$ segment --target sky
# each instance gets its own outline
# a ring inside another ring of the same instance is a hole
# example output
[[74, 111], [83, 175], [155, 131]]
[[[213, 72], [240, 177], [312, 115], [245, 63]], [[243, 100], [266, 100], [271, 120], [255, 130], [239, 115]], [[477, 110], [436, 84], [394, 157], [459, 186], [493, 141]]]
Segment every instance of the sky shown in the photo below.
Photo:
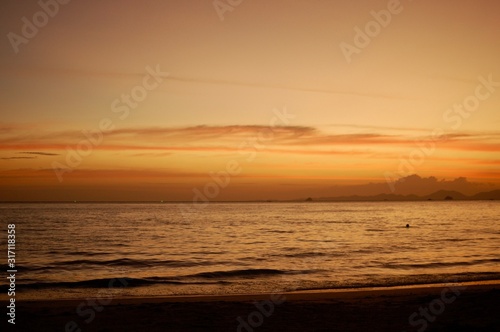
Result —
[[[495, 0], [463, 1], [397, 0], [385, 1], [267, 0], [101, 1], [53, 0], [25, 1], [3, 0], [0, 5], [2, 41], [0, 45], [0, 116], [0, 200], [160, 200], [189, 201], [288, 199], [365, 193], [365, 184], [381, 184], [380, 192], [411, 193], [407, 185], [402, 192], [395, 183], [415, 173], [422, 179], [456, 182], [456, 189], [468, 194], [500, 187], [500, 37], [500, 4]], [[421, 185], [415, 187], [415, 193], [428, 194]]]

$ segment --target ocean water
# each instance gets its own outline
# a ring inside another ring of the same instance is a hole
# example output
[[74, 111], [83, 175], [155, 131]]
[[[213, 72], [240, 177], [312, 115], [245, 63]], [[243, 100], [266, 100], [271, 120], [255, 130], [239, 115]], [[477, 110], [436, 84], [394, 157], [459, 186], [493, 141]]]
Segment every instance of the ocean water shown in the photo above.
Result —
[[[199, 294], [229, 294], [290, 291], [296, 290], [407, 285], [446, 282], [500, 279], [500, 202], [496, 201], [389, 202], [253, 203], [213, 203], [201, 206], [168, 203], [144, 204], [77, 203], [73, 204], [0, 204], [1, 270], [7, 271], [7, 224], [16, 224], [16, 296], [21, 299], [52, 298], [81, 298], [104, 294], [124, 297]], [[0, 280], [1, 297], [5, 297], [7, 292], [6, 278]]]

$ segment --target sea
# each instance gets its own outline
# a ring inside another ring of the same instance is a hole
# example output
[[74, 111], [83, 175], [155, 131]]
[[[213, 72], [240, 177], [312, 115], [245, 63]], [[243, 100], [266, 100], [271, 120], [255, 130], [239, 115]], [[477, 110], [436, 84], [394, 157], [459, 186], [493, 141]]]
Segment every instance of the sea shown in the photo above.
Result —
[[95, 297], [147, 297], [181, 295], [220, 295], [258, 293], [278, 293], [291, 291], [415, 285], [469, 281], [500, 280], [500, 201], [424, 201], [420, 202], [276, 202], [191, 204], [187, 203], [0, 203], [0, 237], [1, 259], [0, 298], [6, 298], [9, 287], [7, 257], [7, 225], [15, 224], [16, 299], [77, 299]]

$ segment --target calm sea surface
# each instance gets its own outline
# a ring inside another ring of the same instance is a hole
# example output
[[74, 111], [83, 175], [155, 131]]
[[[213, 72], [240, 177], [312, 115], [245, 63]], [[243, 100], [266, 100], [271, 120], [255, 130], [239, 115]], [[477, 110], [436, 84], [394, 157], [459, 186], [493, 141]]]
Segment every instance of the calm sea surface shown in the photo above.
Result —
[[[193, 294], [225, 294], [371, 286], [385, 286], [443, 282], [500, 279], [500, 201], [438, 202], [306, 203], [215, 203], [194, 208], [187, 204], [1, 204], [0, 209], [2, 272], [7, 270], [7, 224], [16, 223], [17, 298], [81, 298], [101, 292], [124, 297]], [[1, 296], [6, 296], [6, 278], [0, 278]]]

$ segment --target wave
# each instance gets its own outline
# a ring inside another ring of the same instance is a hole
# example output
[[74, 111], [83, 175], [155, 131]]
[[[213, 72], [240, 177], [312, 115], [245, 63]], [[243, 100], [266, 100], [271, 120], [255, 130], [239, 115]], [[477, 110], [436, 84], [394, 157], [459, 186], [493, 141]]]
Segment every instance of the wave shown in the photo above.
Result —
[[[19, 288], [26, 289], [68, 288], [104, 288], [111, 287], [110, 284], [123, 285], [127, 287], [138, 287], [154, 285], [195, 285], [232, 284], [228, 279], [235, 278], [253, 278], [277, 275], [281, 275], [287, 273], [293, 274], [302, 273], [310, 273], [310, 271], [285, 271], [273, 269], [244, 269], [242, 270], [214, 271], [179, 276], [163, 277], [149, 277], [143, 278], [117, 277], [72, 281], [34, 282], [23, 283], [18, 281]], [[4, 292], [8, 289], [7, 285], [0, 285], [0, 291]]]
[[[102, 288], [139, 287], [155, 285], [198, 285], [221, 284], [229, 284], [230, 282], [221, 280], [219, 281], [208, 282], [196, 281], [183, 281], [160, 277], [142, 278], [137, 278], [122, 277], [118, 278], [106, 278], [76, 281], [32, 282], [34, 283], [19, 283], [15, 284], [20, 288], [25, 289], [37, 289], [74, 288]], [[8, 288], [8, 285], [0, 285], [0, 292], [6, 292]]]
[[[19, 280], [17, 284], [19, 289], [30, 291], [42, 290], [70, 289], [75, 290], [79, 289], [132, 288], [159, 286], [173, 287], [182, 286], [195, 286], [200, 290], [208, 286], [226, 287], [233, 288], [247, 284], [247, 280], [251, 280], [247, 287], [253, 288], [253, 283], [268, 283], [264, 279], [270, 276], [314, 273], [321, 270], [293, 270], [287, 271], [272, 269], [247, 269], [245, 270], [236, 270], [205, 272], [181, 276], [163, 277], [156, 276], [140, 278], [126, 277], [114, 277], [85, 280], [65, 281], [55, 281], [45, 282], [33, 280]], [[302, 285], [288, 286], [283, 289], [288, 291], [303, 290], [361, 288], [368, 287], [385, 287], [449, 283], [490, 280], [500, 280], [500, 272], [465, 272], [463, 273], [416, 274], [383, 277], [377, 274], [370, 274], [358, 275], [362, 279], [321, 281], [312, 279]], [[0, 292], [6, 293], [9, 286], [4, 284], [0, 286]]]
[[465, 282], [476, 282], [483, 281], [500, 280], [500, 273], [492, 272], [465, 272], [467, 273], [451, 274], [426, 274], [405, 276], [378, 278], [374, 274], [373, 278], [368, 278], [364, 281], [354, 282], [336, 282], [338, 283], [328, 282], [315, 286], [295, 287], [286, 290], [288, 291], [320, 290], [333, 289], [347, 289], [379, 287], [413, 286], [418, 285], [441, 284], [447, 284]]
[[369, 232], [382, 232], [386, 231], [385, 229], [373, 228], [367, 228], [366, 231]]
[[330, 253], [330, 254], [322, 252], [300, 252], [302, 253], [292, 254], [275, 255], [273, 255], [278, 257], [297, 258], [303, 258], [314, 257], [333, 256], [340, 256], [340, 254], [334, 254]]
[[[105, 267], [115, 267], [138, 268], [148, 268], [157, 266], [170, 267], [188, 267], [203, 266], [216, 265], [224, 263], [220, 261], [204, 260], [189, 261], [169, 260], [147, 259], [135, 260], [137, 259], [122, 258], [124, 259], [102, 260], [92, 260], [82, 259], [52, 262], [46, 265], [41, 264], [25, 265], [17, 265], [17, 271], [43, 271], [55, 269], [59, 270], [80, 268]], [[7, 265], [0, 265], [1, 270], [7, 269]]]
[[491, 263], [496, 263], [500, 262], [500, 258], [494, 258], [490, 259], [486, 259], [468, 261], [454, 262], [437, 262], [418, 264], [396, 264], [386, 263], [382, 264], [382, 267], [392, 269], [404, 269], [404, 270], [408, 269], [431, 268], [449, 267], [468, 266], [477, 265]]
[[242, 270], [216, 271], [212, 272], [205, 272], [189, 275], [184, 277], [205, 278], [211, 279], [213, 278], [217, 278], [240, 277], [252, 277], [268, 275], [279, 275], [287, 273], [286, 271], [274, 269], [244, 269]]

